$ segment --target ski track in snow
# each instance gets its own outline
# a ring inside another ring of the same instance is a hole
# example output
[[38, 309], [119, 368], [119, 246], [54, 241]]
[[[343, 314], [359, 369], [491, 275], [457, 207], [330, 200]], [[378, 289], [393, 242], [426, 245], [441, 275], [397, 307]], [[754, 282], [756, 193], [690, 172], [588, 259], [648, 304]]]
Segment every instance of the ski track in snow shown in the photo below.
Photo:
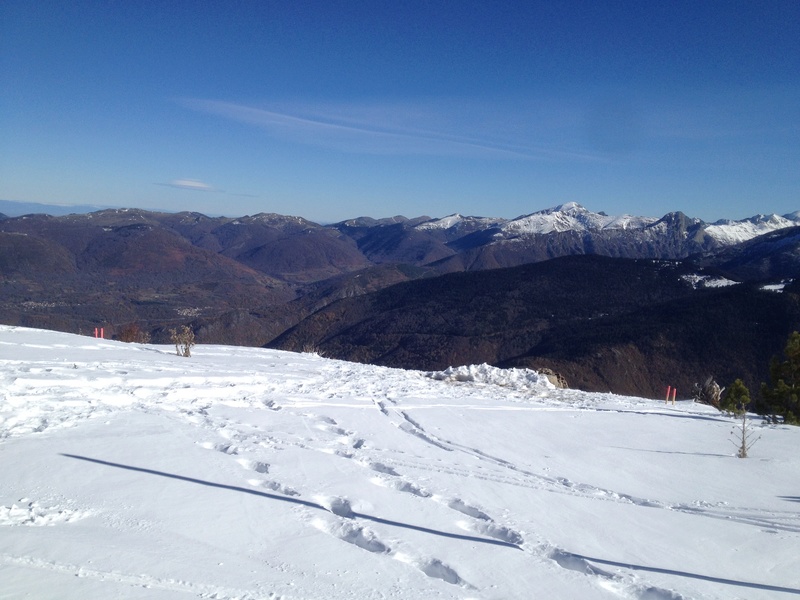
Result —
[[[544, 475], [480, 449], [451, 440], [425, 428], [424, 409], [432, 385], [438, 385], [437, 394], [464, 409], [489, 410], [483, 400], [492, 383], [437, 381], [423, 373], [358, 365], [358, 373], [348, 362], [328, 361], [315, 378], [287, 367], [278, 381], [273, 374], [280, 367], [278, 353], [259, 355], [269, 369], [225, 372], [224, 363], [201, 375], [196, 368], [157, 346], [140, 347], [147, 360], [103, 360], [103, 350], [114, 347], [110, 342], [89, 341], [83, 349], [98, 352], [97, 362], [73, 362], [68, 359], [11, 360], [0, 375], [0, 440], [38, 434], [76, 426], [88, 419], [106, 419], [123, 410], [157, 413], [192, 426], [196, 445], [230, 462], [233, 472], [240, 472], [241, 486], [281, 495], [298, 502], [296, 517], [315, 530], [376, 556], [395, 561], [469, 593], [476, 589], [454, 565], [399, 534], [396, 522], [372, 516], [358, 508], [359, 498], [345, 498], [311, 488], [302, 478], [283, 479], [271, 469], [275, 452], [294, 450], [322, 452], [362, 470], [364, 481], [394, 493], [406, 495], [452, 516], [435, 534], [485, 541], [526, 553], [533, 560], [549, 563], [570, 574], [583, 574], [613, 596], [635, 600], [684, 600], [682, 594], [650, 584], [641, 572], [609, 571], [520, 527], [511, 515], [495, 515], [468, 499], [431, 486], [425, 474], [432, 472], [467, 479], [649, 509], [680, 512], [702, 518], [722, 519], [774, 531], [800, 532], [800, 514], [705, 503], [666, 502], [639, 497], [554, 475]], [[98, 580], [227, 600], [284, 597], [269, 591], [243, 590], [113, 571], [107, 572], [30, 557], [3, 554], [1, 563], [53, 571]], [[457, 458], [444, 464], [410, 452], [389, 452], [358, 432], [358, 425], [341, 422], [336, 409], [345, 407], [371, 411], [389, 427]], [[546, 411], [605, 411], [591, 395], [543, 386], [504, 389], [505, 410]], [[59, 506], [43, 506], [25, 497], [10, 507], [0, 506], [0, 526], [59, 526], [87, 517], [91, 512]], [[303, 420], [307, 433], [267, 428], [232, 418], [219, 406]], [[669, 409], [653, 409], [651, 402], [631, 400], [626, 407], [613, 410], [656, 416]], [[708, 413], [695, 412], [684, 407], [681, 417], [709, 419]], [[220, 347], [199, 348], [195, 354], [211, 359]], [[154, 368], [151, 354], [163, 354], [164, 363]], [[54, 346], [41, 346], [42, 352], [58, 349]], [[364, 370], [375, 372], [374, 377], [364, 377]]]

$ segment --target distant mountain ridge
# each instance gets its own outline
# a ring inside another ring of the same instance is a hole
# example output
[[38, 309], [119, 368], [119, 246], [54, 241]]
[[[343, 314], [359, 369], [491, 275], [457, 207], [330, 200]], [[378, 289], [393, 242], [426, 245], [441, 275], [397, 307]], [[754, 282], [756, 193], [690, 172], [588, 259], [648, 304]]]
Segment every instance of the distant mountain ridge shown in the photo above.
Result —
[[763, 234], [800, 224], [800, 210], [783, 216], [773, 215], [758, 215], [738, 221], [722, 220], [709, 224], [699, 219], [688, 217], [679, 212], [669, 213], [659, 219], [655, 218], [629, 215], [611, 216], [590, 211], [577, 203], [571, 202], [509, 220], [453, 215], [425, 222], [416, 227], [420, 229], [439, 229], [448, 230], [468, 226], [473, 232], [479, 230], [492, 230], [494, 243], [568, 232], [580, 233], [623, 232], [650, 237], [651, 232], [663, 233], [671, 228], [677, 227], [686, 234], [687, 239], [703, 240], [707, 248], [743, 242]]
[[[676, 211], [657, 218], [598, 214], [572, 202], [512, 219], [462, 216], [372, 219], [366, 216], [324, 226], [296, 216], [265, 213], [234, 218], [116, 208], [61, 216], [38, 214], [0, 218], [0, 323], [88, 333], [101, 324], [110, 335], [132, 322], [165, 343], [171, 326], [190, 324], [201, 342], [293, 348], [320, 348], [330, 356], [410, 368], [455, 366], [470, 361], [554, 368], [583, 388], [653, 394], [652, 361], [668, 358], [669, 369], [683, 371], [682, 387], [704, 364], [729, 371], [736, 366], [755, 382], [771, 353], [779, 351], [788, 328], [800, 328], [795, 309], [800, 275], [800, 212], [709, 224]], [[703, 321], [702, 316], [717, 329], [712, 338], [735, 349], [701, 352], [695, 348]], [[618, 295], [603, 291], [609, 310], [598, 310], [596, 286], [616, 286]], [[602, 346], [603, 331], [614, 335], [614, 343], [586, 357], [581, 348]], [[764, 338], [756, 346], [734, 332], [736, 328]], [[672, 337], [667, 345], [659, 341], [658, 324]], [[486, 294], [497, 281], [503, 281], [502, 293]], [[677, 278], [659, 266], [663, 262], [682, 274]]]
[[[445, 232], [444, 236], [450, 243], [463, 236], [480, 232], [490, 233], [493, 243], [564, 232], [595, 233], [603, 231], [641, 231], [672, 221], [685, 221], [685, 226], [694, 237], [700, 232], [712, 240], [709, 244], [728, 245], [744, 242], [760, 235], [788, 227], [800, 225], [800, 210], [783, 215], [772, 214], [766, 215], [758, 214], [742, 220], [723, 219], [710, 223], [686, 216], [679, 212], [669, 213], [660, 218], [629, 215], [610, 216], [603, 212], [592, 212], [576, 202], [568, 202], [511, 219], [454, 214], [439, 218], [424, 216], [409, 218], [400, 215], [386, 218], [357, 217], [329, 225], [321, 225], [297, 216], [288, 216], [266, 213], [234, 218], [220, 217], [208, 217], [199, 213], [172, 213], [161, 211], [138, 211], [161, 214], [181, 214], [198, 215], [208, 219], [217, 219], [236, 224], [251, 221], [265, 221], [275, 228], [280, 220], [287, 224], [309, 228], [323, 227], [341, 230], [396, 226], [430, 232], [436, 231]], [[136, 211], [140, 209], [120, 209], [87, 205], [57, 205], [38, 203], [25, 203], [0, 200], [0, 219], [36, 214], [45, 214], [53, 216], [77, 216], [97, 212]]]

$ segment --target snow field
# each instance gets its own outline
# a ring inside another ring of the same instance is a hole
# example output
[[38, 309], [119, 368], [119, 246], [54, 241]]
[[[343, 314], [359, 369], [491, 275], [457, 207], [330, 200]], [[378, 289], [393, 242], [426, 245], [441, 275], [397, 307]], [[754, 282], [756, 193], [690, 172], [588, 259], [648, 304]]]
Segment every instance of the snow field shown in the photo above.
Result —
[[800, 596], [800, 507], [796, 427], [765, 427], [750, 459], [739, 460], [729, 439], [732, 422], [706, 406], [558, 390], [532, 371], [503, 371], [482, 365], [431, 374], [368, 366], [264, 349], [198, 346], [190, 359], [175, 356], [172, 348], [126, 344], [43, 331], [2, 326], [0, 336], [0, 598], [431, 598], [623, 598], [628, 599], [767, 598]]

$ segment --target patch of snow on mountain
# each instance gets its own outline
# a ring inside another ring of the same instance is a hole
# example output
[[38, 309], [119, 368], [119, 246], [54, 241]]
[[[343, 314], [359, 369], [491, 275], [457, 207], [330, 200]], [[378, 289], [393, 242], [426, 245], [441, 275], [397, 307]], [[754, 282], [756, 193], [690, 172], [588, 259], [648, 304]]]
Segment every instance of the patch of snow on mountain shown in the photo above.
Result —
[[626, 230], [633, 229], [641, 229], [657, 221], [657, 218], [633, 216], [625, 214], [617, 217], [613, 217], [611, 221], [604, 225], [604, 229], [622, 229]]
[[793, 280], [790, 279], [776, 284], [770, 284], [762, 286], [761, 289], [765, 291], [769, 291], [779, 293], [783, 293], [784, 289], [788, 284], [792, 283]]
[[706, 275], [692, 274], [687, 275], [683, 275], [682, 278], [689, 283], [696, 289], [701, 288], [715, 288], [726, 287], [739, 284], [740, 283], [723, 277], [711, 277]]
[[703, 282], [703, 286], [707, 288], [712, 288], [727, 287], [740, 284], [740, 282], [735, 281], [722, 277], [718, 277], [716, 278], [709, 278]]
[[726, 245], [730, 245], [744, 242], [764, 234], [784, 228], [798, 225], [798, 221], [793, 220], [773, 214], [774, 215], [758, 215], [752, 218], [738, 221], [722, 220], [706, 227], [706, 233], [720, 243]]
[[441, 218], [428, 221], [417, 225], [415, 229], [424, 230], [434, 230], [439, 229], [443, 230], [455, 228], [469, 227], [480, 228], [489, 228], [505, 221], [502, 219], [468, 216], [463, 216], [458, 213]]

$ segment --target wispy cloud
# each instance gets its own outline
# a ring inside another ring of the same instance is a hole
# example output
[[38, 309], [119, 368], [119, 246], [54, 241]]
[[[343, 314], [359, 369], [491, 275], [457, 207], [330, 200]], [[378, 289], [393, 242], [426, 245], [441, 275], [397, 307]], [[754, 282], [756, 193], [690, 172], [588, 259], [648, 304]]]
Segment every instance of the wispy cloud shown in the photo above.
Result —
[[193, 191], [210, 192], [219, 191], [212, 186], [204, 182], [193, 179], [175, 179], [167, 183], [159, 184], [171, 187]]
[[[277, 105], [270, 110], [241, 104], [216, 100], [184, 99], [180, 103], [191, 109], [264, 129], [268, 135], [293, 142], [357, 153], [375, 154], [434, 155], [505, 159], [523, 159], [562, 158], [586, 160], [596, 160], [597, 156], [548, 145], [535, 145], [508, 139], [497, 139], [491, 135], [474, 135], [475, 123], [481, 120], [473, 115], [472, 130], [460, 133], [465, 129], [452, 121], [452, 110], [444, 106], [431, 110], [424, 107], [332, 105], [307, 106], [297, 105], [291, 110]], [[437, 128], [437, 121], [446, 127]], [[448, 129], [459, 131], [452, 134]]]

